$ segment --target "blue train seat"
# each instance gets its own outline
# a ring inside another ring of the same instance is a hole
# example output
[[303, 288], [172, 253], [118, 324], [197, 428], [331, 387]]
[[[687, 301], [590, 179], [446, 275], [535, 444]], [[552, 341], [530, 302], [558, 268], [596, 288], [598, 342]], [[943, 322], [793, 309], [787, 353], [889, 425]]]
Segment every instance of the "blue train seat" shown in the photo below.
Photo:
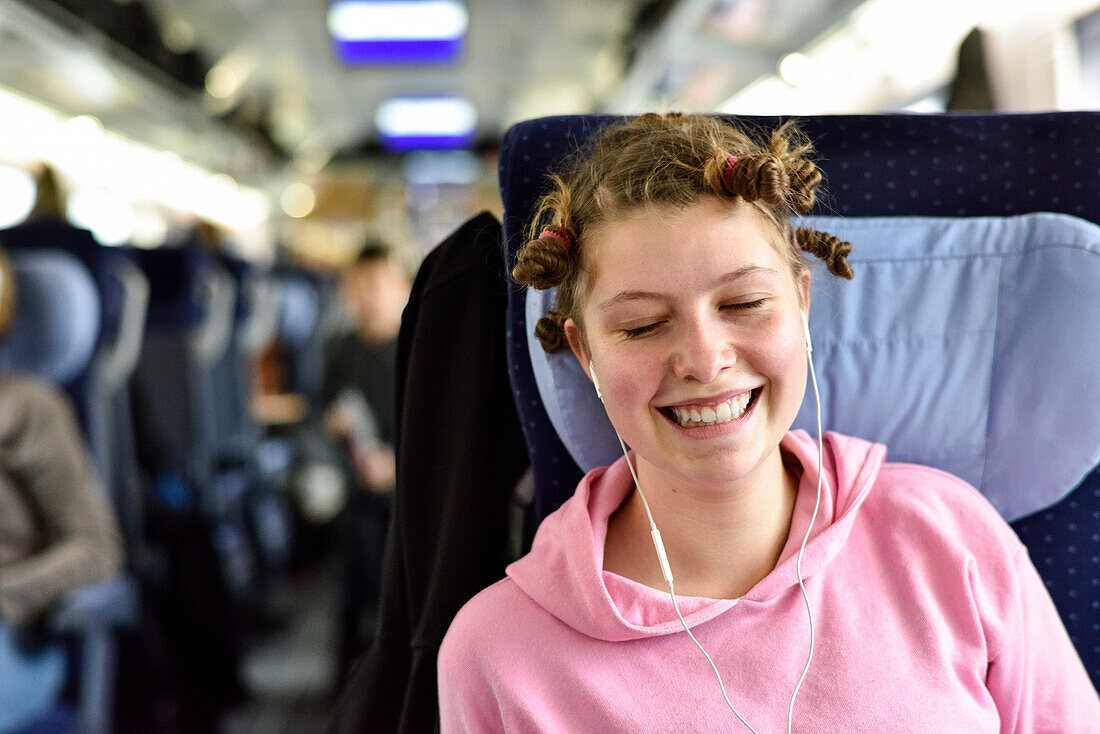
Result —
[[277, 282], [269, 271], [247, 261], [222, 254], [218, 261], [232, 277], [238, 295], [234, 311], [232, 332], [228, 347], [214, 365], [211, 375], [216, 393], [220, 398], [215, 404], [215, 443], [219, 448], [220, 480], [244, 483], [246, 512], [252, 541], [266, 581], [277, 580], [285, 570], [291, 554], [292, 537], [290, 515], [284, 495], [284, 472], [270, 461], [273, 445], [266, 440], [263, 430], [252, 414], [252, 400], [254, 395], [252, 371], [261, 351], [277, 336], [281, 306]]
[[183, 718], [208, 725], [225, 705], [241, 700], [240, 660], [246, 645], [251, 616], [261, 605], [261, 570], [247, 515], [248, 477], [224, 463], [217, 419], [218, 385], [217, 368], [232, 347], [238, 293], [235, 280], [212, 253], [194, 245], [126, 251], [151, 284], [145, 336], [130, 387], [137, 441], [136, 449], [146, 497], [148, 534], [165, 555], [165, 582], [148, 593], [148, 604], [162, 633], [167, 667], [174, 681], [172, 695], [180, 697]]
[[[1010, 522], [1028, 549], [1095, 684], [1100, 684], [1100, 435], [1087, 407], [1100, 398], [1100, 387], [1089, 358], [1100, 344], [1095, 286], [1100, 274], [1100, 147], [1100, 113], [1085, 112], [1007, 115], [862, 115], [801, 118], [801, 126], [817, 147], [827, 193], [812, 213], [822, 228], [853, 241], [857, 279], [849, 284], [817, 284], [811, 314], [816, 359], [820, 351], [825, 426], [887, 443], [893, 459], [919, 461], [957, 473], [979, 487]], [[619, 449], [592, 392], [571, 355], [545, 356], [532, 336], [533, 320], [545, 312], [546, 296], [516, 288], [510, 292], [508, 309], [509, 371], [530, 454], [536, 489], [533, 519], [540, 520], [571, 494], [583, 470], [614, 459]], [[533, 120], [516, 125], [505, 134], [500, 160], [507, 262], [509, 272], [546, 174], [613, 117], [571, 116]], [[894, 334], [899, 344], [927, 336], [933, 348], [922, 357], [909, 346], [892, 351], [882, 346]], [[780, 120], [755, 117], [740, 119], [770, 130]], [[809, 427], [806, 405], [795, 426]], [[941, 389], [962, 402], [937, 401]], [[1039, 382], [1048, 389], [1038, 401]], [[868, 399], [844, 400], [855, 393]]]
[[320, 398], [321, 386], [323, 379], [323, 323], [326, 307], [326, 299], [322, 280], [318, 277], [301, 270], [285, 267], [278, 270], [275, 276], [280, 287], [281, 305], [279, 320], [278, 339], [285, 353], [287, 372], [287, 388], [292, 392], [302, 395], [310, 405], [315, 405]]
[[[10, 255], [19, 290], [19, 302], [16, 321], [0, 349], [0, 371], [13, 370], [35, 374], [71, 391], [75, 383], [86, 380], [100, 341], [101, 319], [101, 295], [89, 270], [75, 255], [61, 250], [16, 248]], [[82, 732], [103, 733], [111, 729], [116, 662], [116, 629], [133, 623], [137, 613], [137, 590], [131, 578], [121, 575], [69, 593], [51, 614], [49, 628], [57, 636], [72, 636], [78, 641], [75, 665], [77, 692], [76, 709], [69, 713], [65, 703], [60, 700], [33, 729], [75, 726]]]

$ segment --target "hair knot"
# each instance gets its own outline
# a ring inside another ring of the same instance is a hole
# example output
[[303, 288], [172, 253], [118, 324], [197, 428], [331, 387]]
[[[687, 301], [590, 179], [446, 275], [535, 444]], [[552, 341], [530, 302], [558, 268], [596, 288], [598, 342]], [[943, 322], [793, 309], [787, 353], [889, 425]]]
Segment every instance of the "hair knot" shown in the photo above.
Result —
[[761, 200], [774, 206], [782, 206], [786, 203], [789, 178], [786, 169], [781, 160], [770, 154], [739, 157], [735, 166], [730, 167], [728, 177], [730, 194], [736, 195], [749, 202]]
[[830, 234], [806, 227], [800, 227], [795, 232], [795, 241], [803, 251], [813, 254], [822, 260], [832, 274], [848, 279], [852, 279], [854, 274], [851, 267], [846, 259], [852, 249], [851, 244]]
[[569, 348], [568, 341], [565, 334], [564, 323], [565, 319], [559, 311], [551, 311], [545, 316], [539, 319], [536, 325], [534, 333], [546, 353], [555, 353]]

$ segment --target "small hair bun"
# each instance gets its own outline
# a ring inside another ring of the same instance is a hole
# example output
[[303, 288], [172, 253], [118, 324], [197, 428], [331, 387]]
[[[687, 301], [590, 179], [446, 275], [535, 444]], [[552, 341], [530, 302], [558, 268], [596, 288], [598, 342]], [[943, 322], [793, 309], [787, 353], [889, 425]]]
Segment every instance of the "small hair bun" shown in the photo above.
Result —
[[803, 159], [799, 159], [789, 162], [788, 174], [790, 182], [789, 197], [792, 208], [801, 213], [808, 213], [814, 205], [816, 190], [822, 179], [822, 174], [813, 162]]
[[513, 278], [517, 283], [530, 286], [542, 290], [557, 286], [567, 278], [571, 270], [570, 243], [563, 236], [551, 231], [527, 242], [517, 255], [517, 262], [512, 272]]
[[801, 249], [818, 257], [825, 263], [829, 271], [834, 275], [848, 279], [852, 279], [854, 275], [851, 267], [846, 259], [851, 252], [852, 248], [851, 244], [830, 234], [806, 227], [800, 227], [795, 232], [795, 240]]
[[570, 348], [565, 333], [563, 320], [557, 311], [552, 311], [537, 321], [534, 333], [546, 353], [555, 353]]
[[728, 175], [728, 181], [733, 193], [750, 202], [760, 199], [774, 206], [783, 206], [786, 201], [786, 193], [790, 182], [786, 169], [781, 160], [771, 155], [754, 155], [739, 158]]

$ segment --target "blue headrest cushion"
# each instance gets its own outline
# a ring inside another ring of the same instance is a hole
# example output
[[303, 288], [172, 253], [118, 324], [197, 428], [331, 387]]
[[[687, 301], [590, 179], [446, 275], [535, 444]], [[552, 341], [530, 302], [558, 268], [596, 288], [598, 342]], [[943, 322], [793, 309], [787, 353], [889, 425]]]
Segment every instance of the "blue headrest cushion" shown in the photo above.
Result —
[[16, 318], [11, 330], [0, 346], [0, 369], [30, 372], [62, 385], [68, 385], [86, 370], [95, 350], [100, 324], [100, 300], [96, 285], [89, 271], [74, 255], [61, 250], [12, 251], [10, 258], [15, 275], [17, 292]]
[[[1010, 217], [942, 218], [910, 217], [876, 218], [806, 217], [802, 222], [853, 243], [854, 281], [841, 281], [814, 267], [810, 322], [825, 428], [887, 444], [892, 460], [935, 466], [971, 482], [1011, 521], [1051, 506], [1071, 491], [1100, 461], [1100, 423], [1092, 408], [1100, 404], [1100, 371], [1096, 367], [1100, 335], [1100, 226], [1071, 216], [1041, 213]], [[536, 382], [551, 422], [575, 461], [584, 471], [611, 463], [621, 454], [614, 433], [591, 385], [570, 352], [547, 355], [532, 335], [536, 321], [552, 307], [555, 292], [528, 290], [526, 305], [528, 347]], [[794, 425], [815, 432], [812, 393], [810, 389]]]

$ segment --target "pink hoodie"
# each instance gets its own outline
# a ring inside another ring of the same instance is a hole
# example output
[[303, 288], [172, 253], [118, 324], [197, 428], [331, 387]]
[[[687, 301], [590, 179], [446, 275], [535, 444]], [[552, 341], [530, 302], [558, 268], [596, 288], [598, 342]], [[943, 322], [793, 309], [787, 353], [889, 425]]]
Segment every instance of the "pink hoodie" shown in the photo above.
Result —
[[[884, 463], [885, 447], [827, 432], [822, 506], [801, 564], [817, 633], [812, 665], [796, 702], [793, 729], [798, 732], [1100, 732], [1100, 701], [1021, 542], [979, 492], [951, 475], [920, 466]], [[608, 518], [634, 488], [624, 460], [586, 475], [573, 497], [541, 524], [529, 554], [507, 568], [508, 577], [475, 596], [456, 616], [441, 646], [438, 668], [442, 732], [748, 732], [724, 704], [713, 673], [676, 618], [668, 595], [601, 569]], [[803, 431], [788, 433], [780, 447], [804, 467], [790, 535], [776, 568], [743, 597], [732, 600], [678, 597], [686, 622], [719, 668], [734, 707], [759, 732], [785, 732], [789, 699], [805, 663], [808, 647], [807, 617], [795, 573], [796, 557], [813, 508], [817, 474], [816, 442]]]

